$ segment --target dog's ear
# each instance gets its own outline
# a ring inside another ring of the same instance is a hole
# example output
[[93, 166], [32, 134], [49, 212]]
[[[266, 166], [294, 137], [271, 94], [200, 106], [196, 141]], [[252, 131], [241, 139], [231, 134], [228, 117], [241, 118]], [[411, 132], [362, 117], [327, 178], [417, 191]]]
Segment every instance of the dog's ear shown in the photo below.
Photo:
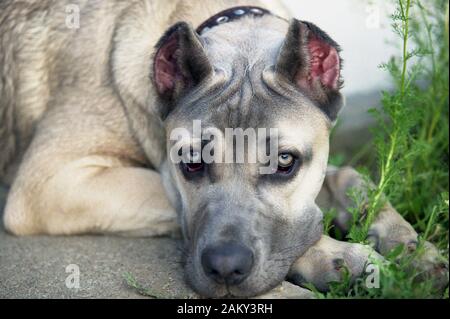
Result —
[[291, 82], [322, 109], [327, 114], [331, 121], [335, 121], [339, 111], [343, 103], [343, 99], [340, 90], [343, 84], [341, 77], [341, 71], [342, 61], [339, 54], [340, 50], [339, 46], [324, 32], [316, 26], [311, 23], [301, 21], [294, 19], [290, 25], [286, 39], [279, 54], [276, 69], [277, 73]]
[[153, 67], [153, 78], [156, 90], [160, 97], [167, 101], [174, 101], [189, 89], [193, 88], [212, 73], [212, 67], [207, 57], [200, 39], [191, 26], [184, 22], [180, 22], [169, 29], [157, 44]]

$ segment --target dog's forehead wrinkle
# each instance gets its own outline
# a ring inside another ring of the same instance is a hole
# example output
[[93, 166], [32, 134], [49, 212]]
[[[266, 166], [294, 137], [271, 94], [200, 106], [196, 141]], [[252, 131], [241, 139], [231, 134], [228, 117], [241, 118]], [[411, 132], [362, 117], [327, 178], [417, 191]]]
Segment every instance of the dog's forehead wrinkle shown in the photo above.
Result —
[[[267, 127], [267, 120], [271, 118], [279, 118], [287, 115], [292, 118], [292, 116], [308, 116], [317, 112], [316, 107], [297, 94], [281, 94], [275, 89], [277, 80], [271, 77], [267, 77], [263, 74], [272, 68], [276, 56], [268, 57], [267, 48], [263, 50], [267, 54], [261, 54], [261, 57], [247, 56], [243, 52], [229, 53], [225, 50], [214, 49], [214, 43], [210, 48], [210, 53], [215, 68], [221, 70], [220, 75], [224, 78], [220, 86], [215, 87], [214, 92], [205, 93], [205, 89], [196, 90], [181, 103], [182, 107], [178, 109], [180, 116], [196, 119], [200, 119], [220, 129], [229, 128], [248, 128]], [[242, 47], [235, 47], [232, 51], [240, 51]], [[207, 81], [202, 86], [211, 86]]]
[[[312, 121], [315, 126], [322, 126], [327, 124], [324, 117], [319, 114], [319, 110], [306, 102], [300, 101], [288, 101], [271, 96], [269, 92], [265, 89], [261, 89], [261, 84], [251, 80], [251, 77], [241, 78], [237, 77], [233, 80], [239, 83], [237, 89], [224, 91], [222, 96], [204, 96], [196, 99], [195, 105], [191, 103], [182, 107], [177, 117], [175, 122], [188, 124], [187, 128], [193, 120], [201, 120], [204, 127], [208, 126], [216, 128], [220, 130], [224, 133], [226, 128], [230, 128], [234, 129], [239, 128], [243, 129], [252, 128], [264, 128], [268, 129], [281, 127], [278, 121], [294, 121], [298, 123], [293, 126], [294, 132], [299, 132], [310, 127]], [[309, 123], [306, 127], [301, 123]], [[180, 124], [174, 126], [179, 128]]]
[[[243, 18], [238, 21], [218, 26], [209, 31], [202, 37], [208, 57], [215, 69], [224, 71], [228, 78], [227, 86], [230, 90], [225, 90], [215, 97], [216, 100], [204, 101], [209, 108], [221, 113], [216, 116], [220, 123], [225, 119], [228, 127], [244, 127], [246, 122], [257, 122], [253, 119], [248, 119], [248, 115], [259, 114], [259, 112], [248, 112], [254, 105], [273, 104], [273, 100], [265, 102], [262, 98], [255, 104], [254, 99], [259, 96], [270, 96], [266, 85], [263, 81], [262, 73], [266, 67], [273, 66], [276, 62], [279, 50], [284, 40], [288, 24], [284, 21], [274, 17], [265, 17], [257, 19]], [[248, 128], [253, 125], [247, 124]]]

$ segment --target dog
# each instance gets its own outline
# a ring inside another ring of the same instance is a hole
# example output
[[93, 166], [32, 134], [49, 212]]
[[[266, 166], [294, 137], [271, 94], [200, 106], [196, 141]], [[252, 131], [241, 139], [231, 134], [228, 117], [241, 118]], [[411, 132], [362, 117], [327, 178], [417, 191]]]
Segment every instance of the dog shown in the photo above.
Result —
[[[339, 277], [336, 265], [345, 262], [354, 278], [359, 277], [371, 257], [382, 258], [366, 246], [340, 242], [323, 235], [323, 210], [334, 206], [339, 212], [336, 225], [345, 231], [352, 203], [346, 194], [351, 187], [363, 188], [362, 178], [352, 169], [327, 167], [330, 131], [343, 104], [340, 49], [334, 40], [314, 24], [291, 18], [284, 7], [276, 1], [217, 0], [213, 1], [190, 0], [74, 1], [23, 1], [8, 0], [0, 2], [0, 169], [3, 182], [11, 185], [4, 214], [4, 226], [14, 235], [66, 235], [90, 233], [130, 236], [163, 236], [180, 230], [183, 236], [186, 280], [198, 294], [208, 297], [251, 297], [267, 292], [287, 278], [298, 284], [311, 283], [324, 292], [332, 279]], [[200, 153], [191, 138], [175, 141], [169, 137], [174, 130], [183, 128], [193, 137], [192, 121], [201, 121], [203, 130], [212, 129], [223, 132], [228, 128], [276, 128], [278, 133], [275, 168], [271, 174], [259, 174], [260, 163], [207, 163], [191, 160]], [[370, 239], [378, 252], [384, 254], [401, 243], [413, 250], [417, 245], [417, 233], [388, 203], [370, 229]], [[435, 247], [429, 244], [421, 266], [440, 278], [447, 273]], [[169, 154], [182, 143], [191, 159], [176, 164]]]

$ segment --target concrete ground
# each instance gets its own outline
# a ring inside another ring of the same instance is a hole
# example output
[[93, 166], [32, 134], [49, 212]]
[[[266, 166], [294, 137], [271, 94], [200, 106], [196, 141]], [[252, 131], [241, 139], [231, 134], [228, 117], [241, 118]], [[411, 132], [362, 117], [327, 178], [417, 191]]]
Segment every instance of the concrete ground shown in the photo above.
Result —
[[[132, 275], [138, 284], [144, 288], [146, 293], [159, 298], [199, 298], [186, 285], [183, 280], [183, 270], [180, 263], [180, 254], [177, 249], [177, 241], [169, 238], [143, 239], [99, 236], [51, 237], [44, 236], [20, 238], [7, 234], [1, 224], [0, 229], [0, 298], [145, 298], [138, 290], [131, 287], [125, 279], [127, 273]], [[284, 285], [262, 298], [311, 298], [312, 294], [308, 291], [285, 282]], [[74, 272], [72, 264], [79, 267], [79, 288], [67, 288], [66, 281], [71, 285]], [[0, 187], [0, 211], [2, 211], [6, 190]]]
[[[134, 290], [129, 287], [124, 279], [124, 273], [131, 273], [140, 284], [146, 288], [154, 290], [154, 294], [166, 297], [188, 297], [193, 293], [187, 288], [182, 279], [183, 274], [179, 260], [175, 241], [170, 239], [135, 239], [100, 236], [57, 237], [38, 237], [18, 238], [7, 234], [1, 225], [0, 234], [0, 298], [137, 298], [142, 297]], [[66, 287], [66, 278], [74, 272], [65, 273], [68, 265], [78, 265], [80, 273], [80, 287], [71, 289]], [[3, 189], [1, 199], [5, 194]]]

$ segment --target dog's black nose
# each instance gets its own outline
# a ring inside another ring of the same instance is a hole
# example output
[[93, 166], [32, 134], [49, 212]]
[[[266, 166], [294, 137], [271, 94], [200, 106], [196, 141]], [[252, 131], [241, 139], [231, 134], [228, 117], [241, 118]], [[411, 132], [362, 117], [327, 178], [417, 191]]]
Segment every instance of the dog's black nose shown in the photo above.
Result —
[[226, 243], [204, 249], [201, 258], [202, 265], [205, 273], [209, 277], [221, 284], [225, 283], [231, 285], [236, 285], [244, 281], [250, 273], [253, 266], [253, 254], [250, 249], [242, 245], [234, 243]]

